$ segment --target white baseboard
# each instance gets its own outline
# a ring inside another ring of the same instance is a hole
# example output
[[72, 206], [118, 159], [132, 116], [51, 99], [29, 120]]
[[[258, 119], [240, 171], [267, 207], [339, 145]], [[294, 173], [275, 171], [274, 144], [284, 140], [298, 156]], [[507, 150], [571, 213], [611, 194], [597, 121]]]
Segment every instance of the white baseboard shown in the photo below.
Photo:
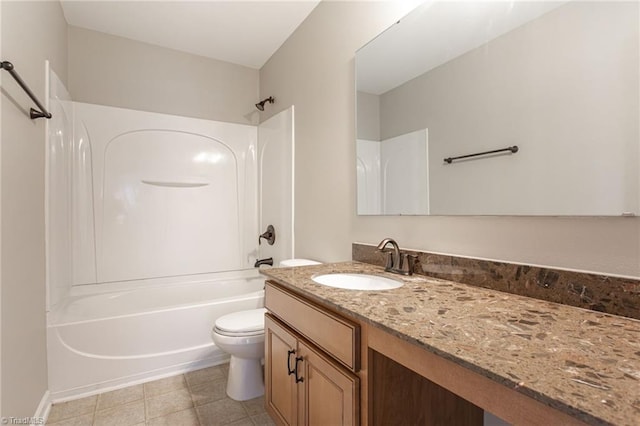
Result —
[[46, 424], [50, 410], [52, 405], [51, 394], [47, 389], [43, 395], [34, 415], [34, 419], [43, 419], [43, 422], [40, 424]]

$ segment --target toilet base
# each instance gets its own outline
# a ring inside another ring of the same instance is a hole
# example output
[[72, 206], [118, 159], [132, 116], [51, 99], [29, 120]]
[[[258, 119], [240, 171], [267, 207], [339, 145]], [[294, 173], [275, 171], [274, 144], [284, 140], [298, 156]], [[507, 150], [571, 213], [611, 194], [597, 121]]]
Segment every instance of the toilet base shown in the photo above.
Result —
[[256, 398], [264, 394], [264, 387], [263, 370], [260, 358], [247, 359], [231, 356], [230, 361], [228, 378], [226, 392], [231, 399], [238, 401], [243, 401]]

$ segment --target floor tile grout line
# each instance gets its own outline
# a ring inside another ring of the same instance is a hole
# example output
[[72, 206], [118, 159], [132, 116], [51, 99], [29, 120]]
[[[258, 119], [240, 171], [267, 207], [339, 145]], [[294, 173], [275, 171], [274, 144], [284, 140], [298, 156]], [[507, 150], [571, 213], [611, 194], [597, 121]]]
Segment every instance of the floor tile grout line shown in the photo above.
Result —
[[247, 408], [244, 403], [244, 401], [240, 401], [241, 405], [244, 410], [246, 414], [246, 418], [248, 418], [250, 422], [255, 424], [251, 418], [251, 416], [250, 416]]
[[[147, 393], [144, 386], [146, 384], [156, 382], [162, 380], [173, 378], [180, 376], [182, 376], [184, 382], [186, 385], [186, 378], [184, 374], [179, 374], [181, 375], [169, 376], [164, 378], [143, 383], [143, 399], [145, 415], [145, 423], [151, 420], [157, 418], [162, 417], [165, 415], [151, 418], [149, 417], [147, 407], [147, 400], [157, 398], [167, 394], [173, 392], [180, 390], [181, 389], [170, 388], [172, 389], [153, 395], [149, 395], [147, 398]], [[171, 412], [166, 414], [167, 415], [175, 412]]]
[[92, 418], [92, 426], [95, 426], [97, 417], [97, 413], [98, 409], [97, 409], [100, 397], [100, 394], [98, 394], [96, 398], [96, 402], [94, 408]]
[[184, 374], [184, 377], [189, 395], [192, 402], [192, 408], [194, 411], [198, 425], [199, 426], [201, 426], [202, 423], [201, 423], [193, 396], [192, 389], [191, 385], [188, 379], [186, 374]]
[[[175, 411], [168, 412], [160, 416], [152, 417], [147, 420], [152, 420], [158, 418], [164, 417], [182, 411], [186, 410], [190, 408], [195, 408], [195, 404], [193, 403], [193, 399], [189, 388], [188, 383], [184, 374], [180, 374], [183, 376], [183, 380], [185, 384], [185, 388], [188, 394], [192, 404], [192, 406], [190, 407], [178, 409]], [[166, 395], [173, 392], [178, 392], [184, 389], [173, 389], [173, 390], [157, 395], [151, 396], [150, 399]], [[146, 398], [145, 400], [145, 422], [147, 421]], [[173, 377], [178, 377], [176, 376], [170, 376]]]
[[147, 411], [147, 396], [146, 394], [145, 383], [142, 383], [142, 393], [143, 401], [144, 419], [145, 425], [147, 425], [149, 418], [148, 420]]

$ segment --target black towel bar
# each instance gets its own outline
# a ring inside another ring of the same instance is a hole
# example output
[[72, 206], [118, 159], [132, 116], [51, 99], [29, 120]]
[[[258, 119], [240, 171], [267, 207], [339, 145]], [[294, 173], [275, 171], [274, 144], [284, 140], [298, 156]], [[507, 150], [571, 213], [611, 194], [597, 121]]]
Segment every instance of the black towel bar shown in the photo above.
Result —
[[490, 154], [502, 152], [507, 151], [511, 151], [511, 153], [517, 153], [519, 149], [518, 146], [513, 146], [501, 149], [494, 150], [488, 151], [472, 154], [454, 157], [450, 157], [443, 159], [446, 163], [450, 164], [455, 160], [472, 157]]
[[45, 118], [49, 119], [53, 116], [46, 110], [26, 84], [20, 77], [15, 70], [13, 64], [7, 61], [2, 61], [0, 64], [0, 68], [4, 69], [10, 73], [11, 75], [20, 86], [33, 101], [37, 105], [40, 110], [37, 110], [33, 108], [30, 108], [30, 119]]

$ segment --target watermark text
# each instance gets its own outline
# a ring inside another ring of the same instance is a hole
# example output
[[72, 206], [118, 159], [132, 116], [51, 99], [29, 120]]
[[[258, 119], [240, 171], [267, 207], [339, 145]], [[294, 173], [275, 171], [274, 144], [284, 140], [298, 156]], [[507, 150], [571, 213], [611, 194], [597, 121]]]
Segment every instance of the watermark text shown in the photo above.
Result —
[[45, 423], [43, 417], [13, 417], [4, 417], [0, 418], [0, 423], [3, 425], [44, 425]]

